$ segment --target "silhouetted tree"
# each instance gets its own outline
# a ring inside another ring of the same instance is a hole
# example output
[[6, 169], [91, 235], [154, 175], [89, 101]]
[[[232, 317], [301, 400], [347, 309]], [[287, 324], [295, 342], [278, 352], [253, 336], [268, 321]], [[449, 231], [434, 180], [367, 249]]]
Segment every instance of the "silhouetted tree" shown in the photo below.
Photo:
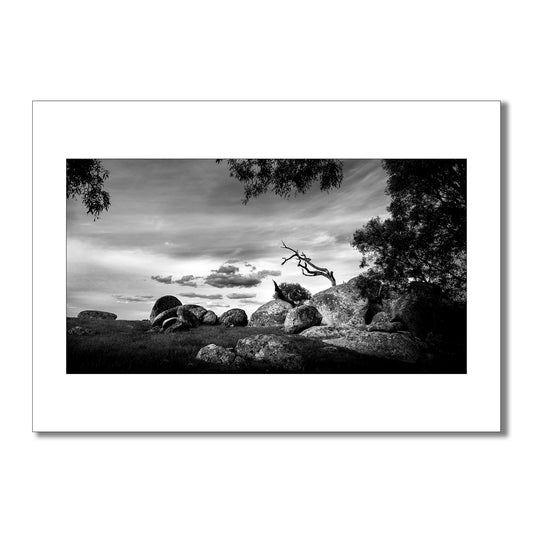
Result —
[[[333, 159], [226, 159], [231, 176], [236, 178], [244, 184], [245, 196], [242, 203], [246, 204], [251, 199], [269, 191], [281, 197], [288, 197], [294, 194], [305, 193], [316, 180], [320, 183], [320, 190], [325, 191], [339, 187], [343, 178], [342, 161]], [[218, 158], [217, 163], [223, 161]]]
[[87, 209], [87, 214], [92, 214], [95, 220], [99, 217], [103, 210], [107, 210], [110, 205], [110, 196], [103, 188], [105, 180], [109, 177], [109, 173], [102, 165], [101, 160], [91, 159], [67, 159], [66, 165], [67, 187], [67, 198], [74, 198], [81, 197], [84, 205]]
[[361, 267], [372, 266], [366, 275], [374, 282], [379, 279], [394, 287], [403, 288], [411, 281], [436, 284], [449, 295], [457, 299], [464, 299], [466, 295], [466, 160], [385, 160], [382, 165], [388, 175], [386, 192], [391, 196], [390, 219], [373, 218], [365, 226], [354, 233], [352, 243], [363, 255]]

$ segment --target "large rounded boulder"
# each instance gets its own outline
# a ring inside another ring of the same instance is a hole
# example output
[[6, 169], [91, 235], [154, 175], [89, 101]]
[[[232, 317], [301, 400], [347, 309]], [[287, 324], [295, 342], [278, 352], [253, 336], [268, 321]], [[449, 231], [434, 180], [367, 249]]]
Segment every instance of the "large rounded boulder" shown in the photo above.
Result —
[[82, 311], [78, 314], [78, 318], [83, 319], [95, 319], [114, 320], [118, 317], [116, 314], [108, 312], [95, 310], [86, 310]]
[[183, 306], [178, 306], [166, 310], [155, 317], [152, 323], [152, 327], [158, 327], [163, 325], [167, 320], [174, 318], [178, 319], [172, 323], [181, 323], [184, 327], [191, 328], [196, 327], [200, 324], [200, 320], [190, 311]]
[[298, 352], [296, 345], [290, 339], [276, 335], [255, 335], [240, 339], [235, 348], [235, 352], [238, 357], [242, 358], [245, 364], [253, 366], [258, 364], [273, 370], [296, 371], [302, 371], [304, 364], [304, 359]]
[[177, 312], [178, 306], [177, 306], [166, 310], [158, 314], [151, 322], [152, 327], [159, 327], [168, 319], [177, 316]]
[[342, 337], [337, 338], [323, 339], [323, 342], [339, 347], [351, 350], [361, 355], [371, 356], [392, 359], [404, 362], [413, 363], [417, 362], [423, 355], [423, 343], [417, 340], [408, 333], [396, 333], [372, 332], [357, 330], [352, 330]]
[[[334, 326], [328, 325], [312, 326], [299, 334], [303, 337], [311, 339], [317, 339], [321, 340], [331, 338], [338, 338], [344, 336], [347, 331], [350, 331], [346, 328], [339, 328]], [[365, 326], [357, 326], [362, 328]]]
[[155, 318], [162, 312], [178, 306], [181, 306], [182, 304], [180, 300], [174, 296], [170, 295], [166, 295], [161, 297], [157, 299], [152, 308], [149, 319], [152, 325]]
[[196, 356], [196, 359], [208, 363], [212, 363], [225, 365], [229, 365], [233, 363], [236, 356], [235, 352], [233, 348], [228, 348], [220, 346], [213, 344], [209, 344], [200, 349]]
[[367, 298], [363, 298], [355, 283], [355, 278], [354, 278], [345, 283], [331, 287], [312, 296], [309, 304], [317, 309], [322, 316], [322, 324], [327, 325], [339, 326], [350, 325], [365, 324], [365, 316], [368, 310], [368, 302]]
[[164, 331], [178, 322], [178, 318], [174, 316], [175, 317], [167, 318], [167, 319], [163, 321], [160, 331]]
[[256, 327], [262, 327], [283, 326], [287, 314], [293, 307], [291, 304], [282, 300], [276, 299], [266, 303], [257, 309], [250, 317], [249, 326]]
[[284, 323], [284, 332], [291, 334], [296, 334], [311, 327], [321, 325], [322, 317], [316, 307], [309, 305], [300, 305], [290, 310], [287, 314]]
[[199, 305], [191, 304], [187, 304], [182, 306], [185, 309], [189, 311], [193, 314], [201, 321], [202, 321], [203, 316], [207, 313], [207, 309]]
[[179, 306], [176, 310], [176, 316], [179, 322], [183, 323], [189, 327], [193, 328], [199, 326], [201, 322], [194, 313], [187, 309], [186, 306]]
[[215, 326], [218, 322], [218, 318], [216, 314], [211, 310], [209, 310], [203, 315], [202, 320], [202, 324], [206, 325], [210, 325]]
[[227, 311], [222, 314], [219, 318], [219, 323], [227, 327], [240, 327], [248, 325], [248, 319], [245, 311], [241, 309], [235, 308]]

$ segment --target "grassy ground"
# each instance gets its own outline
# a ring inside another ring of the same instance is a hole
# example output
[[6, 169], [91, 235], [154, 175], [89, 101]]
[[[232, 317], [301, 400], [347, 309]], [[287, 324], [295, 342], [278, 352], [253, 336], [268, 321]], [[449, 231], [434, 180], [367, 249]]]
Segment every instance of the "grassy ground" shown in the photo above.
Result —
[[[67, 329], [77, 326], [92, 330], [95, 334], [78, 336], [67, 334], [67, 373], [210, 373], [222, 371], [219, 367], [194, 360], [199, 348], [211, 343], [227, 347], [234, 347], [239, 339], [258, 334], [271, 334], [284, 335], [280, 328], [268, 327], [259, 327], [227, 328], [220, 326], [203, 326], [176, 334], [146, 334], [151, 325], [146, 321], [102, 320], [67, 318]], [[310, 373], [410, 373], [451, 371], [436, 364], [407, 364], [374, 357], [362, 357], [351, 351], [335, 348], [318, 341], [295, 335], [285, 335], [296, 342], [306, 361], [305, 372]]]

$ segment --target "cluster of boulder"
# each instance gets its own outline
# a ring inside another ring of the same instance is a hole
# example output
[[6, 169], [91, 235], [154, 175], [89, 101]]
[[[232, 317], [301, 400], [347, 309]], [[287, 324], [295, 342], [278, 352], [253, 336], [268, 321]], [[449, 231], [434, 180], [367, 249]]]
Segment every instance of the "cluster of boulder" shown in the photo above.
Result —
[[[176, 333], [203, 325], [233, 327], [277, 327], [280, 335], [253, 335], [240, 339], [233, 348], [210, 344], [200, 349], [196, 356], [197, 361], [239, 369], [262, 366], [267, 370], [303, 371], [305, 359], [299, 351], [296, 334], [311, 340], [322, 347], [333, 350], [344, 349], [357, 356], [371, 356], [411, 363], [419, 361], [427, 355], [429, 346], [438, 336], [457, 335], [457, 329], [466, 332], [466, 317], [464, 308], [460, 313], [442, 304], [438, 291], [426, 284], [412, 283], [407, 292], [389, 299], [373, 300], [362, 296], [354, 279], [318, 293], [299, 306], [284, 300], [277, 293], [274, 299], [261, 306], [248, 318], [244, 310], [236, 308], [228, 310], [219, 316], [199, 305], [191, 304], [183, 305], [179, 299], [170, 295], [159, 298], [153, 306], [149, 319], [151, 326], [147, 333]], [[87, 310], [79, 313], [78, 318], [104, 319], [117, 319], [116, 314], [100, 311]], [[77, 326], [67, 332], [74, 335], [88, 335], [90, 330]]]
[[263, 367], [267, 370], [300, 371], [304, 368], [304, 357], [300, 354], [295, 342], [284, 336], [269, 334], [265, 335], [255, 335], [239, 339], [235, 347], [231, 348], [210, 344], [200, 349], [196, 356], [197, 360], [212, 364], [218, 364], [240, 369]]
[[230, 309], [218, 317], [214, 312], [199, 305], [191, 304], [183, 305], [181, 301], [174, 296], [168, 295], [160, 298], [156, 301], [151, 311], [149, 319], [152, 327], [148, 331], [148, 333], [176, 333], [180, 331], [185, 331], [203, 325], [208, 325], [212, 326], [220, 324], [227, 327], [246, 326], [248, 323], [248, 318], [244, 310], [240, 309]]
[[[424, 284], [412, 283], [408, 291], [388, 300], [374, 301], [362, 296], [354, 279], [318, 293], [302, 305], [295, 306], [288, 302], [277, 298], [261, 306], [251, 316], [249, 325], [257, 327], [281, 327], [286, 334], [296, 334], [356, 353], [360, 356], [380, 357], [408, 363], [416, 363], [427, 356], [428, 346], [436, 331], [442, 330], [442, 303], [435, 288]], [[197, 355], [197, 360], [240, 367], [254, 361], [269, 361], [272, 367], [293, 370], [301, 368], [302, 360], [289, 338], [275, 335], [257, 335], [240, 340], [234, 348], [221, 347], [212, 344], [201, 349]], [[466, 321], [459, 319], [458, 326], [464, 328]], [[448, 316], [444, 322], [451, 324]]]
[[283, 327], [285, 333], [294, 334], [299, 333], [311, 327], [319, 325], [322, 321], [322, 315], [315, 306], [306, 304], [295, 306], [287, 302], [280, 299], [274, 299], [258, 308], [251, 316], [249, 325], [253, 327]]

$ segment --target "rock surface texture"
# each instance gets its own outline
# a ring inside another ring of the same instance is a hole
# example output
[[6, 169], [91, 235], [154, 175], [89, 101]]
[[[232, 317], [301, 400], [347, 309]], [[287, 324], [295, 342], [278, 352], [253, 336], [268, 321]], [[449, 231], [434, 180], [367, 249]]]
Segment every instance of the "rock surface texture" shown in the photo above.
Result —
[[151, 321], [151, 325], [154, 327], [159, 327], [162, 325], [164, 321], [172, 317], [176, 317], [177, 315], [177, 311], [178, 307], [177, 306], [166, 310], [160, 313], [154, 318]]
[[238, 341], [235, 350], [236, 354], [243, 359], [245, 363], [249, 364], [264, 363], [270, 368], [274, 370], [295, 371], [301, 371], [304, 366], [304, 358], [299, 354], [295, 345], [288, 339], [284, 337], [276, 335], [254, 335], [254, 336], [243, 338]]
[[316, 308], [316, 307], [309, 305], [300, 305], [290, 310], [287, 314], [284, 323], [284, 332], [291, 334], [295, 334], [305, 330], [311, 327], [320, 325], [322, 320], [322, 316]]
[[349, 332], [346, 336], [339, 338], [323, 339], [325, 343], [355, 351], [360, 354], [397, 360], [410, 363], [416, 363], [422, 356], [422, 344], [407, 333], [395, 333], [375, 332], [357, 331], [356, 330]]
[[176, 317], [172, 317], [165, 320], [164, 320], [161, 327], [161, 331], [164, 331], [174, 324], [178, 322], [178, 318]]
[[86, 310], [82, 311], [78, 314], [78, 318], [83, 319], [104, 319], [115, 320], [117, 317], [117, 315], [113, 313], [103, 311], [93, 310]]
[[193, 313], [184, 306], [180, 306], [176, 308], [176, 316], [180, 322], [181, 322], [192, 328], [199, 326], [201, 322], [194, 313]]
[[345, 328], [332, 326], [328, 325], [322, 325], [318, 326], [314, 326], [301, 332], [300, 335], [307, 338], [316, 339], [338, 338], [344, 336], [349, 330]]
[[406, 329], [404, 325], [400, 322], [373, 322], [366, 327], [367, 331], [372, 332], [381, 332], [392, 333], [401, 331]]
[[189, 311], [193, 314], [201, 321], [202, 321], [203, 316], [207, 313], [207, 309], [199, 305], [191, 304], [187, 304], [182, 306], [185, 309]]
[[209, 363], [221, 364], [225, 365], [229, 365], [233, 364], [236, 357], [234, 349], [220, 346], [213, 344], [209, 344], [200, 349], [196, 356], [196, 359], [202, 361]]
[[218, 322], [218, 318], [216, 314], [212, 311], [210, 310], [203, 315], [202, 319], [202, 323], [205, 325], [216, 325]]
[[287, 313], [294, 307], [289, 303], [279, 299], [274, 299], [261, 306], [251, 315], [249, 325], [253, 327], [262, 327], [283, 326]]
[[182, 305], [180, 300], [174, 296], [170, 295], [166, 295], [161, 297], [157, 299], [152, 308], [149, 319], [152, 324], [155, 318], [162, 312], [175, 307]]
[[235, 308], [227, 311], [222, 314], [219, 318], [219, 323], [227, 327], [240, 327], [248, 325], [248, 319], [245, 311], [241, 309]]
[[365, 323], [365, 315], [368, 309], [368, 300], [362, 297], [356, 286], [354, 278], [343, 284], [337, 285], [313, 295], [309, 302], [309, 304], [317, 308], [323, 318], [321, 322], [325, 325], [332, 325], [337, 326], [363, 324]]

